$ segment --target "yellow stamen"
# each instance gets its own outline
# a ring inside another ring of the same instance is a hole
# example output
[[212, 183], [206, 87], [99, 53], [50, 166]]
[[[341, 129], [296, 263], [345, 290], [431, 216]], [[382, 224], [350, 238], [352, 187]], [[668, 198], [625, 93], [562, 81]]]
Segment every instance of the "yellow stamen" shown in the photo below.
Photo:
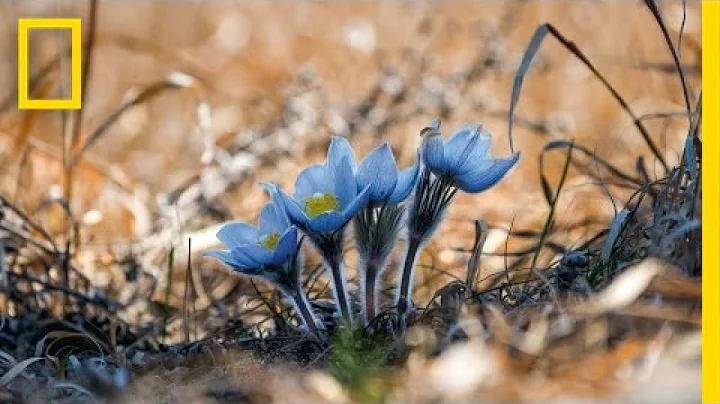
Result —
[[280, 233], [274, 232], [261, 237], [259, 241], [260, 245], [272, 251], [276, 249], [279, 243], [280, 237]]
[[336, 196], [330, 193], [317, 193], [305, 199], [305, 213], [312, 219], [324, 213], [338, 210], [340, 206], [339, 202]]

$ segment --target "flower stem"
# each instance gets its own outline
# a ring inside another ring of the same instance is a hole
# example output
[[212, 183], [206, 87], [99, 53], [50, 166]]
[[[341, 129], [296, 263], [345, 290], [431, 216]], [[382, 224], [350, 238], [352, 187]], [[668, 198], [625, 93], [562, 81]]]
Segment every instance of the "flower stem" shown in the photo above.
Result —
[[397, 298], [397, 307], [398, 311], [402, 316], [408, 312], [412, 296], [412, 282], [415, 262], [420, 250], [421, 243], [419, 238], [411, 237], [409, 241], [402, 272], [401, 282]]
[[352, 319], [343, 264], [343, 229], [331, 234], [314, 233], [310, 232], [308, 233], [316, 247], [321, 253], [327, 268], [331, 273], [333, 284], [333, 291], [337, 307], [343, 319], [347, 324], [351, 324]]
[[331, 272], [333, 280], [336, 302], [341, 315], [344, 321], [350, 325], [352, 320], [346, 283], [343, 269], [342, 258], [338, 257], [334, 257], [328, 262]]
[[319, 336], [319, 332], [317, 319], [312, 310], [300, 283], [298, 283], [292, 297], [296, 309], [306, 328], [314, 334]]
[[363, 310], [365, 325], [369, 324], [377, 315], [377, 302], [376, 283], [378, 272], [379, 274], [378, 268], [373, 267], [371, 264], [366, 269], [363, 288], [364, 288], [363, 298], [364, 298]]
[[399, 231], [404, 224], [402, 219], [405, 211], [404, 206], [382, 204], [380, 207], [368, 206], [361, 210], [354, 218], [355, 240], [362, 267], [360, 272], [362, 280], [361, 284], [363, 304], [362, 312], [364, 321], [366, 325], [376, 317], [378, 309], [376, 281], [384, 269], [385, 263], [396, 242]]

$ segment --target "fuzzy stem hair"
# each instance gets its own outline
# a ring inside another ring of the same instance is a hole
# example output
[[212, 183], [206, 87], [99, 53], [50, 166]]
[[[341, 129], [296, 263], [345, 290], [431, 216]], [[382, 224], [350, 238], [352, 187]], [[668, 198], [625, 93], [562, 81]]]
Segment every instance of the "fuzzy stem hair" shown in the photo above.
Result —
[[458, 189], [449, 175], [436, 176], [430, 172], [429, 168], [425, 167], [418, 183], [413, 201], [410, 207], [407, 224], [408, 228], [408, 244], [400, 279], [397, 296], [397, 309], [402, 316], [408, 313], [412, 299], [412, 284], [416, 260], [426, 242], [433, 234], [441, 222], [446, 211]]

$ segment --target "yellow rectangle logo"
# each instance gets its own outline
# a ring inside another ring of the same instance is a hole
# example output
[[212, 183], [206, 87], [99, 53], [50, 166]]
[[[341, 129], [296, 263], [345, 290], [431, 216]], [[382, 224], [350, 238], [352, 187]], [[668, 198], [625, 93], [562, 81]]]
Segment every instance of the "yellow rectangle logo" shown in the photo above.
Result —
[[[81, 81], [81, 18], [20, 18], [18, 22], [18, 109], [25, 110], [57, 110], [80, 109], [82, 104]], [[28, 50], [29, 40], [29, 33], [30, 29], [69, 29], [71, 33], [71, 95], [69, 99], [30, 99], [29, 92], [29, 54]]]
[[720, 1], [702, 1], [702, 111], [702, 133], [708, 135], [702, 137], [703, 150], [702, 167], [702, 257], [703, 263], [702, 270], [703, 296], [702, 313], [702, 399], [703, 403], [720, 403], [720, 273], [717, 266], [720, 261], [720, 251], [718, 247], [720, 240], [720, 217], [719, 213], [720, 199], [720, 165], [719, 161], [720, 143], [717, 136], [720, 125], [720, 99], [718, 95], [720, 88]]

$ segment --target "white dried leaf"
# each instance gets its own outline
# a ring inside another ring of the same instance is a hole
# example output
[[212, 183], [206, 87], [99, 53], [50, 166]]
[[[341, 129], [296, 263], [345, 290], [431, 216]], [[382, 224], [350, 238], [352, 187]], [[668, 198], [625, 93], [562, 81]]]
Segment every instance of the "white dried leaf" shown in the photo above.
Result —
[[185, 73], [177, 71], [174, 71], [169, 74], [166, 79], [167, 82], [175, 86], [180, 87], [189, 88], [193, 86], [196, 80], [191, 76]]
[[617, 310], [625, 307], [635, 301], [647, 288], [654, 277], [662, 271], [664, 265], [661, 261], [654, 259], [647, 259], [628, 269], [620, 275], [604, 290], [592, 299], [589, 305], [590, 312], [600, 313]]
[[492, 353], [487, 349], [486, 345], [477, 341], [452, 346], [433, 363], [428, 370], [426, 381], [431, 392], [447, 400], [457, 400], [468, 398], [471, 393], [481, 386], [490, 384], [493, 379], [493, 366]]

